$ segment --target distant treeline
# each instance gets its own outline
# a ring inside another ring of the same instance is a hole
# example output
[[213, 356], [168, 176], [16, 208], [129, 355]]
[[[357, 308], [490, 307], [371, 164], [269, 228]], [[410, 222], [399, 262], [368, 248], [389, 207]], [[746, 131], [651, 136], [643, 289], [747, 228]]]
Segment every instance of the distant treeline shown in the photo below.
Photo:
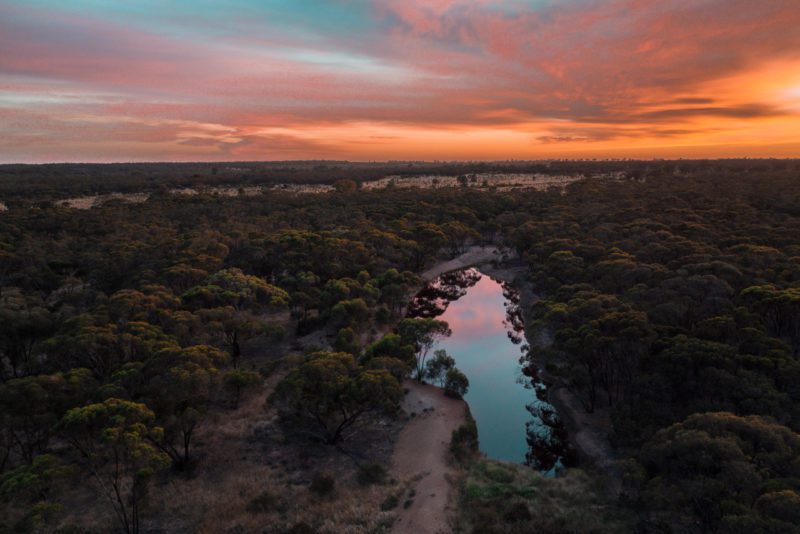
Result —
[[551, 175], [598, 174], [624, 172], [633, 177], [652, 175], [692, 174], [700, 172], [714, 172], [719, 175], [800, 169], [800, 160], [775, 160], [742, 159], [738, 160], [691, 160], [611, 161], [569, 160], [469, 162], [371, 162], [367, 163], [339, 161], [225, 162], [199, 163], [134, 163], [88, 164], [74, 163], [34, 165], [18, 164], [0, 165], [0, 200], [29, 197], [48, 198], [90, 194], [148, 192], [175, 187], [268, 185], [282, 183], [309, 184], [332, 184], [338, 180], [349, 179], [359, 182], [374, 180], [393, 175], [408, 177], [435, 174], [455, 176], [478, 173], [538, 173]]

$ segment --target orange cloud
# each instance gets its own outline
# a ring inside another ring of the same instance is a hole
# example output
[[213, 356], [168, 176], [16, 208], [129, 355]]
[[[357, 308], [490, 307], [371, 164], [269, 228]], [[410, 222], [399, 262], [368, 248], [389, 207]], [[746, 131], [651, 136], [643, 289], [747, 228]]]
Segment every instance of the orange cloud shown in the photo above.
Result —
[[800, 156], [800, 13], [795, 0], [706, 0], [695, 2], [655, 0], [581, 0], [529, 2], [518, 0], [381, 0], [367, 5], [353, 3], [360, 26], [351, 33], [321, 21], [280, 28], [267, 17], [219, 19], [153, 17], [129, 20], [109, 12], [61, 8], [37, 9], [13, 0], [0, 8], [0, 161], [331, 158], [362, 159], [460, 159], [594, 157]]

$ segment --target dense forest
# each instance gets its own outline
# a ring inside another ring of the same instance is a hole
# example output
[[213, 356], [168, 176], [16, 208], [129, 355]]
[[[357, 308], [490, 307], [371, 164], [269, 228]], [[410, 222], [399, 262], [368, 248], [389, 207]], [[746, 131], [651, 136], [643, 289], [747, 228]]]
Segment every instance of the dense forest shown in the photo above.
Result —
[[[478, 532], [577, 531], [698, 532], [800, 532], [800, 161], [739, 160], [721, 161], [496, 163], [492, 164], [348, 164], [344, 163], [0, 166], [0, 198], [9, 205], [0, 222], [0, 532], [203, 530], [191, 518], [170, 526], [163, 508], [155, 509], [154, 491], [181, 499], [181, 488], [226, 457], [212, 454], [208, 435], [249, 399], [266, 396], [257, 409], [272, 412], [287, 442], [331, 448], [370, 447], [370, 436], [390, 429], [417, 353], [444, 327], [433, 320], [403, 319], [403, 309], [420, 285], [418, 275], [427, 267], [474, 244], [493, 244], [514, 251], [539, 299], [525, 311], [529, 338], [537, 337], [526, 362], [575, 394], [589, 416], [605, 417], [617, 467], [602, 474], [586, 463], [552, 481], [564, 496], [575, 482], [575, 507], [602, 505], [593, 525], [539, 521], [525, 491], [511, 498], [505, 490], [469, 496], [464, 528]], [[622, 171], [624, 179], [587, 179], [547, 191], [450, 189], [360, 190], [359, 182], [392, 174], [492, 172], [496, 171], [599, 174]], [[269, 191], [257, 196], [155, 195], [140, 205], [114, 201], [86, 211], [48, 203], [55, 194], [149, 190], [189, 184], [328, 183], [351, 179], [353, 186], [318, 196]], [[251, 514], [268, 508], [274, 531], [317, 532], [336, 480], [318, 474], [298, 489], [320, 508], [301, 523], [295, 510], [303, 505], [270, 492], [242, 496]], [[358, 479], [368, 489], [386, 477], [381, 464], [361, 464]], [[73, 509], [82, 506], [100, 509], [83, 524]]]

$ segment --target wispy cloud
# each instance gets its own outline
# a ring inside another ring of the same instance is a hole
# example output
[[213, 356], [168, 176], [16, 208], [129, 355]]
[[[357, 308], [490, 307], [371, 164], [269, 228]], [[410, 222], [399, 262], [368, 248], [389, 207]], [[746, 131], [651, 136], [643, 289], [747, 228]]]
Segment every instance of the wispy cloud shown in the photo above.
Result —
[[539, 157], [578, 155], [727, 155], [733, 145], [745, 155], [800, 155], [793, 144], [800, 136], [800, 13], [795, 0], [696, 0], [473, 0], [315, 0], [292, 2], [261, 0], [101, 3], [89, 1], [9, 0], [0, 6], [0, 161], [151, 159], [278, 159], [286, 157], [342, 157], [351, 159]]

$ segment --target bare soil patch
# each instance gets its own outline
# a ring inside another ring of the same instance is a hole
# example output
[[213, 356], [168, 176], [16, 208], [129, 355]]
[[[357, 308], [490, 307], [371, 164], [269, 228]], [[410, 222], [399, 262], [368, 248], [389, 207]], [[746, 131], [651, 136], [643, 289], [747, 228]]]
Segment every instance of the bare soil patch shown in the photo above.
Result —
[[393, 472], [401, 477], [406, 486], [403, 502], [391, 532], [401, 534], [416, 534], [450, 532], [455, 506], [456, 491], [453, 485], [457, 472], [448, 462], [449, 448], [452, 432], [466, 421], [466, 402], [446, 397], [440, 388], [408, 380], [403, 385], [408, 391], [403, 402], [403, 408], [412, 418], [401, 431], [396, 443], [392, 462]]

